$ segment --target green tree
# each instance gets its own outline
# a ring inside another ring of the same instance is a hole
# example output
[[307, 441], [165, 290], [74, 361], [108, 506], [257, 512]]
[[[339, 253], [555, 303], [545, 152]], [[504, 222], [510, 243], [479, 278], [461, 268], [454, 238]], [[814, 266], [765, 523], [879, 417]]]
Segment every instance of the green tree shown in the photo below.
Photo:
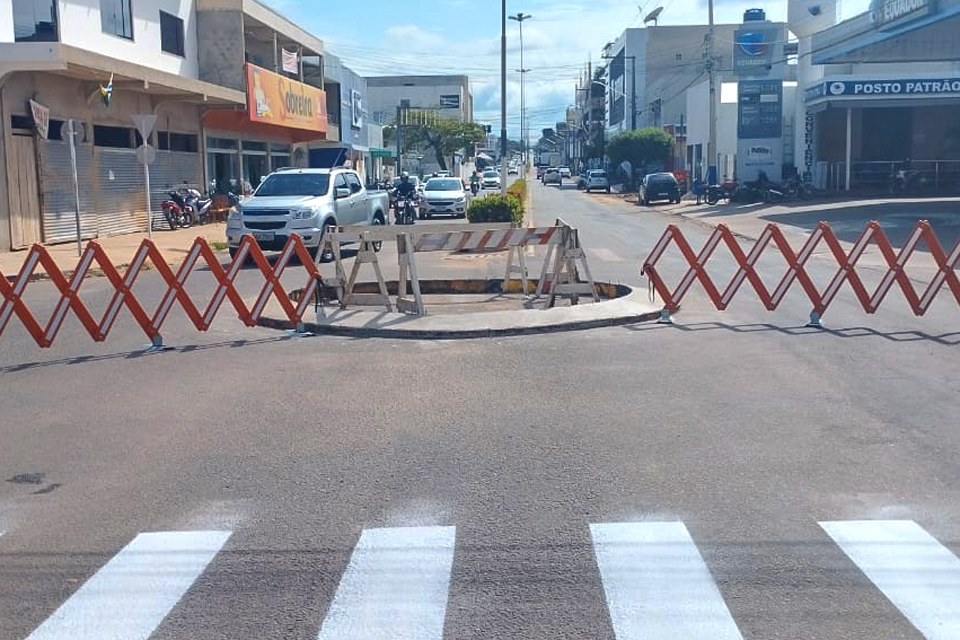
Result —
[[[401, 142], [403, 152], [422, 149], [431, 149], [441, 170], [447, 170], [446, 157], [465, 149], [469, 150], [485, 139], [486, 135], [482, 125], [475, 123], [466, 123], [440, 118], [430, 122], [402, 125]], [[396, 146], [396, 134], [395, 127], [391, 125], [384, 129], [384, 145]]]
[[671, 136], [661, 129], [649, 127], [643, 129], [623, 132], [611, 137], [606, 146], [606, 152], [613, 164], [618, 165], [625, 161], [629, 161], [634, 171], [651, 163], [663, 163], [668, 159], [673, 147], [673, 140]]

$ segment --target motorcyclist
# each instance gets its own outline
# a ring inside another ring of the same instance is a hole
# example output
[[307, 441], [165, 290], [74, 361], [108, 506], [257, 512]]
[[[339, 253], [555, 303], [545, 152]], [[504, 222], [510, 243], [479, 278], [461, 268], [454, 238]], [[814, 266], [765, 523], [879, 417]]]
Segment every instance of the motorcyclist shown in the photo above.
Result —
[[474, 195], [479, 191], [480, 185], [481, 177], [478, 171], [475, 168], [471, 175], [470, 180], [471, 190]]
[[409, 178], [408, 172], [404, 171], [401, 175], [399, 183], [394, 191], [395, 197], [395, 215], [398, 223], [400, 223], [402, 218], [403, 200], [409, 198], [416, 201], [417, 193], [417, 189], [413, 182]]
[[416, 188], [412, 181], [410, 181], [408, 172], [405, 171], [401, 173], [400, 181], [395, 190], [396, 195], [400, 198], [407, 196], [415, 196], [416, 192]]

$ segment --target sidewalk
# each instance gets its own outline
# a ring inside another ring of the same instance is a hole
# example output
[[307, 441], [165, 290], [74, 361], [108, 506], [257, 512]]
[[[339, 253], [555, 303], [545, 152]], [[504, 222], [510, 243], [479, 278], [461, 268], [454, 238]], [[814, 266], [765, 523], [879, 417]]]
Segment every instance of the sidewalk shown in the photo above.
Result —
[[[167, 230], [154, 230], [152, 240], [170, 265], [175, 266], [179, 265], [197, 237], [204, 237], [208, 243], [225, 243], [225, 223], [210, 223], [205, 225], [173, 231]], [[146, 233], [135, 233], [96, 239], [116, 267], [121, 271], [128, 266], [144, 239], [148, 237]], [[76, 242], [46, 246], [47, 251], [68, 278], [73, 272], [79, 260]], [[10, 281], [15, 280], [28, 254], [29, 250], [0, 253], [0, 273]], [[33, 279], [45, 279], [48, 275], [39, 263], [34, 271]], [[217, 251], [218, 255], [222, 254], [223, 261], [229, 260], [224, 244], [222, 251]], [[99, 268], [95, 267], [90, 270], [91, 275], [103, 275]]]

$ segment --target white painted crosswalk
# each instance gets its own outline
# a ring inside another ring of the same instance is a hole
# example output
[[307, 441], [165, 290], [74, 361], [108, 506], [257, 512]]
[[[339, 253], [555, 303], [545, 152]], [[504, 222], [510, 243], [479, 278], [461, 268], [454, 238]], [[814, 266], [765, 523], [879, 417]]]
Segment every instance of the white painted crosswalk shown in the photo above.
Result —
[[455, 544], [455, 527], [409, 527], [365, 530], [355, 548], [318, 636], [319, 640], [442, 640], [443, 630]]
[[28, 640], [146, 640], [169, 613], [229, 538], [230, 532], [212, 531], [170, 532], [140, 534], [69, 598], [63, 605], [29, 636]]
[[960, 560], [917, 524], [912, 521], [885, 521], [852, 521], [820, 522], [822, 527], [860, 569], [928, 640], [960, 640]]
[[[742, 633], [693, 536], [682, 521], [598, 523], [589, 525], [590, 545], [585, 550], [596, 562], [603, 595], [597, 606], [606, 607], [616, 640], [742, 640]], [[459, 540], [455, 526], [368, 528], [361, 532], [327, 608], [314, 622], [318, 640], [443, 640], [449, 594], [458, 577], [453, 564]], [[26, 638], [30, 640], [148, 640], [215, 559], [232, 534], [227, 531], [187, 531], [140, 534], [127, 544]], [[832, 541], [892, 605], [890, 611], [898, 612], [928, 640], [960, 640], [960, 559], [914, 521], [849, 521], [820, 521], [824, 541]], [[856, 594], [856, 581], [851, 581], [851, 594]]]
[[590, 528], [593, 545], [615, 634], [618, 640], [668, 640], [678, 638], [689, 640], [740, 640], [741, 636], [700, 553], [682, 522], [592, 524]]

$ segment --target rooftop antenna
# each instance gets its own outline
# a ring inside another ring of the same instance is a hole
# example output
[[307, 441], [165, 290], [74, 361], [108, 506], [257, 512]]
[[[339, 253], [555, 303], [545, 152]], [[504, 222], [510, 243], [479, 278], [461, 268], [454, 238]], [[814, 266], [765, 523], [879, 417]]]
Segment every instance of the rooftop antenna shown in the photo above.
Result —
[[650, 22], [654, 22], [654, 26], [658, 26], [658, 20], [660, 16], [664, 9], [664, 6], [659, 6], [653, 10], [643, 19], [643, 23], [646, 24]]

